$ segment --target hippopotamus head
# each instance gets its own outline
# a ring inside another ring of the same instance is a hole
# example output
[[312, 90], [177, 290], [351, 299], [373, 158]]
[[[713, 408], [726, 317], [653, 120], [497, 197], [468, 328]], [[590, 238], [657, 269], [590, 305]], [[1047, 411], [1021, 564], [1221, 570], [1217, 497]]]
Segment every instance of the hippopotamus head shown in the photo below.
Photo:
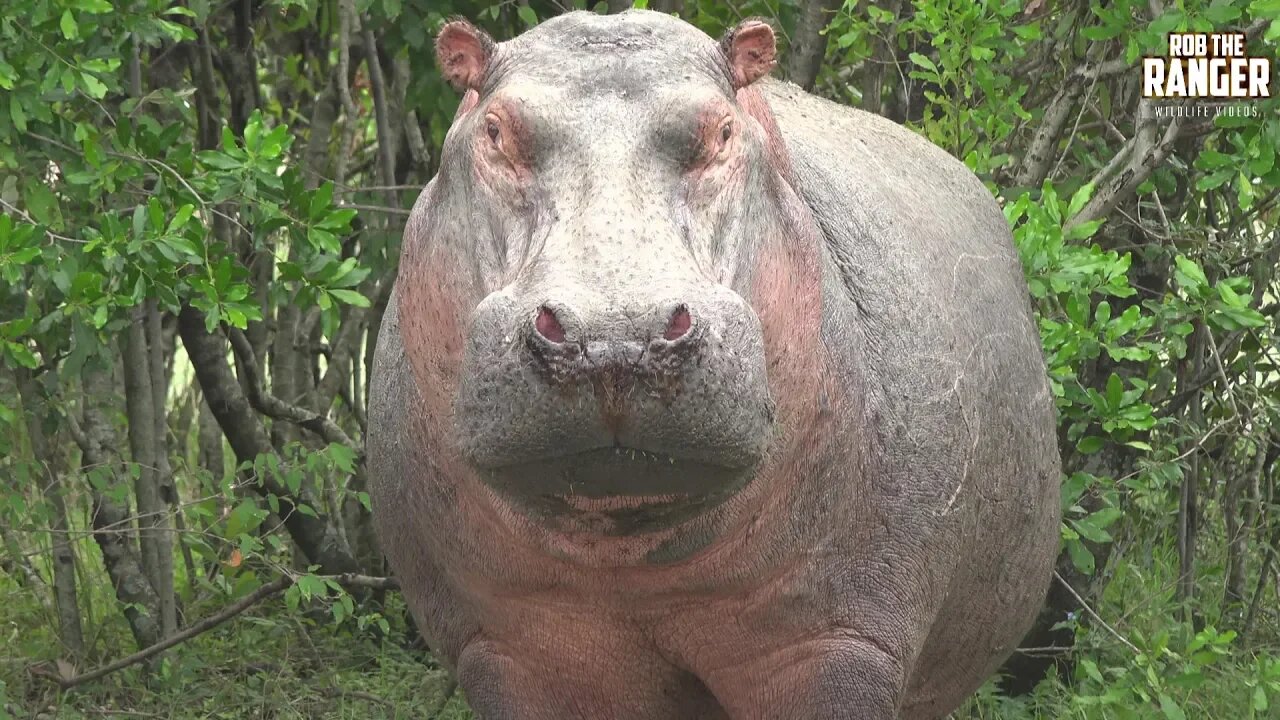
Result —
[[787, 390], [786, 353], [803, 349], [787, 339], [816, 334], [818, 294], [813, 259], [801, 251], [798, 201], [786, 182], [786, 160], [766, 105], [750, 86], [774, 64], [774, 34], [766, 23], [747, 20], [718, 43], [689, 25], [659, 13], [635, 11], [608, 18], [584, 12], [560, 16], [500, 45], [463, 20], [446, 24], [436, 47], [442, 73], [464, 96], [443, 147], [439, 175], [422, 195], [406, 234], [398, 293], [406, 353], [432, 416], [444, 429], [436, 449], [454, 453], [471, 474], [526, 516], [548, 525], [630, 535], [671, 526], [717, 506], [755, 480], [779, 430], [775, 399]]

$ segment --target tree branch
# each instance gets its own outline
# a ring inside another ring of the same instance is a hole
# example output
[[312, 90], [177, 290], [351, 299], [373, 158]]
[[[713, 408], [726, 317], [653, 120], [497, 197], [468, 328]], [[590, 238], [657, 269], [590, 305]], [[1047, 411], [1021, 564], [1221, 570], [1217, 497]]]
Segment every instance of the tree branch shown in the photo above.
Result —
[[1153, 116], [1153, 107], [1147, 100], [1141, 100], [1139, 107], [1137, 122], [1138, 130], [1120, 153], [1128, 156], [1128, 163], [1109, 182], [1100, 172], [1090, 182], [1106, 184], [1099, 185], [1086, 205], [1064, 224], [1064, 230], [1086, 222], [1105, 217], [1123, 199], [1127, 197], [1167, 159], [1179, 134], [1180, 124], [1177, 119], [1170, 119], [1161, 134], [1159, 121]]
[[1062, 130], [1077, 100], [1084, 94], [1087, 82], [1092, 82], [1100, 77], [1104, 66], [1110, 71], [1113, 63], [1098, 63], [1097, 58], [1105, 50], [1105, 45], [1100, 43], [1090, 47], [1083, 63], [1067, 75], [1064, 85], [1048, 106], [1023, 158], [1022, 164], [1014, 179], [1018, 186], [1037, 186], [1043, 182], [1056, 155], [1054, 151]]
[[237, 359], [245, 373], [249, 401], [254, 409], [276, 419], [285, 420], [315, 433], [327, 442], [341, 444], [361, 453], [360, 447], [335, 423], [325, 415], [286, 402], [267, 392], [252, 347], [243, 332], [235, 328], [228, 328], [228, 336]]

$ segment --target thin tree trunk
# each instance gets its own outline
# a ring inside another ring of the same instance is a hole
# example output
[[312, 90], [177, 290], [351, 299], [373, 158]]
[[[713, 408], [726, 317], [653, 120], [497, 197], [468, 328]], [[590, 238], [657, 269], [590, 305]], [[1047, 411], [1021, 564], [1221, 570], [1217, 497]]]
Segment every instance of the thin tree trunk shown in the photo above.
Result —
[[61, 476], [55, 467], [57, 460], [45, 431], [49, 405], [29, 371], [20, 367], [16, 372], [19, 391], [22, 401], [32, 459], [39, 470], [36, 475], [42, 497], [48, 503], [52, 558], [53, 593], [60, 638], [65, 652], [74, 658], [83, 656], [85, 648], [78, 599], [74, 547], [71, 541], [64, 487]]
[[826, 51], [828, 38], [823, 32], [842, 4], [842, 0], [805, 0], [801, 5], [785, 66], [785, 74], [787, 79], [807, 90], [812, 90], [822, 65]]
[[890, 105], [885, 103], [883, 98], [886, 77], [892, 77], [894, 73], [892, 66], [896, 57], [897, 47], [896, 41], [899, 9], [901, 5], [901, 0], [889, 0], [881, 6], [894, 17], [883, 30], [883, 36], [877, 37], [875, 47], [866, 65], [867, 69], [863, 86], [861, 108], [869, 112], [889, 117], [888, 109]]
[[[1192, 607], [1196, 581], [1195, 572], [1196, 550], [1198, 523], [1198, 489], [1200, 473], [1200, 450], [1192, 447], [1180, 488], [1178, 513], [1176, 523], [1176, 544], [1179, 561], [1179, 573], [1176, 588], [1176, 597], [1183, 605], [1184, 618], [1194, 621], [1196, 615]], [[1206, 351], [1205, 336], [1209, 331], [1206, 327], [1198, 326], [1188, 345], [1188, 363], [1183, 364], [1182, 372], [1186, 380], [1199, 377], [1202, 371]], [[1186, 416], [1190, 427], [1204, 432], [1202, 395], [1192, 399], [1187, 407]]]
[[[117, 505], [90, 482], [93, 503], [91, 523], [96, 541], [102, 553], [104, 564], [137, 645], [141, 648], [155, 644], [163, 638], [163, 629], [160, 623], [159, 599], [144, 570], [136, 550], [130, 542], [130, 523], [127, 509]], [[107, 377], [96, 369], [86, 375], [84, 387], [83, 430], [75, 433], [76, 425], [72, 419], [72, 428], [82, 452], [81, 463], [86, 475], [104, 473], [111, 477], [117, 477], [115, 470], [120, 466], [110, 457], [117, 446], [115, 435], [100, 406], [110, 403], [111, 390]]]
[[1252, 481], [1261, 474], [1266, 456], [1265, 445], [1266, 437], [1264, 433], [1256, 445], [1254, 461], [1248, 472], [1227, 473], [1221, 502], [1227, 543], [1227, 568], [1223, 602], [1223, 613], [1230, 613], [1233, 619], [1240, 620], [1239, 612], [1246, 599], [1248, 541], [1247, 534], [1251, 525], [1245, 521], [1239, 507], [1239, 502]]
[[[173, 558], [174, 541], [180, 546], [189, 585], [194, 571], [194, 559], [185, 539], [185, 527], [180, 496], [169, 458], [168, 396], [171, 377], [170, 361], [175, 341], [174, 328], [166, 332], [164, 326], [164, 316], [155, 298], [147, 302], [147, 334], [153, 403], [154, 407], [157, 482], [161, 501], [167, 508], [172, 519], [164, 518], [165, 532], [161, 544], [161, 560], [166, 587], [158, 587], [157, 591], [161, 598], [162, 618], [172, 618], [172, 625], [166, 625], [166, 636], [177, 631], [178, 601], [175, 589], [176, 581]], [[177, 532], [168, 532], [170, 521]]]
[[204, 393], [200, 391], [199, 404], [199, 412], [197, 420], [198, 428], [198, 464], [211, 474], [214, 489], [218, 487], [225, 476], [225, 460], [223, 442], [223, 435], [215, 417], [209, 407]]
[[159, 600], [159, 619], [163, 635], [167, 636], [176, 630], [176, 609], [173, 600], [173, 579], [172, 552], [168, 503], [164, 500], [161, 487], [158, 429], [164, 426], [157, 419], [155, 394], [161, 390], [153, 385], [153, 374], [146, 339], [147, 311], [144, 306], [132, 311], [131, 322], [121, 339], [128, 438], [132, 460], [137, 466], [134, 484], [138, 515], [138, 526], [142, 565], [148, 579]]

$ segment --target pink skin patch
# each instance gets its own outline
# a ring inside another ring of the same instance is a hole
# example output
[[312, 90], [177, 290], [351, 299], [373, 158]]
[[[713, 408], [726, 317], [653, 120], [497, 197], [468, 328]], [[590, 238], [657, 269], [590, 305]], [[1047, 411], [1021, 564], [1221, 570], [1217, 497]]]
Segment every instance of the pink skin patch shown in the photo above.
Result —
[[688, 333], [691, 327], [691, 317], [687, 309], [683, 305], [673, 313], [668, 326], [663, 336], [667, 341], [674, 341]]
[[541, 336], [550, 342], [555, 343], [563, 343], [566, 337], [565, 332], [555, 315], [554, 312], [544, 306], [540, 308], [535, 319], [535, 329]]
[[455, 113], [454, 122], [468, 113], [476, 107], [479, 101], [479, 93], [475, 90], [469, 88], [464, 95]]
[[794, 186], [794, 180], [790, 157], [786, 150], [783, 138], [766, 100], [756, 88], [750, 86], [739, 89], [736, 93], [736, 98], [743, 111], [758, 123], [764, 134], [767, 157], [770, 164], [788, 183]]

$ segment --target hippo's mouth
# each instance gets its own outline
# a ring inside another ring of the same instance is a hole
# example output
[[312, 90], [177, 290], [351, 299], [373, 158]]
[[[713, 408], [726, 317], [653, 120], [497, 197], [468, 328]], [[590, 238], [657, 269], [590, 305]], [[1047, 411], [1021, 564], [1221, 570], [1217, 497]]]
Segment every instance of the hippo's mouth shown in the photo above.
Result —
[[550, 524], [571, 520], [580, 525], [584, 516], [598, 516], [597, 529], [613, 536], [664, 529], [704, 512], [738, 491], [754, 475], [750, 466], [735, 466], [628, 447], [613, 446], [595, 448], [481, 468], [483, 480], [530, 515]]

